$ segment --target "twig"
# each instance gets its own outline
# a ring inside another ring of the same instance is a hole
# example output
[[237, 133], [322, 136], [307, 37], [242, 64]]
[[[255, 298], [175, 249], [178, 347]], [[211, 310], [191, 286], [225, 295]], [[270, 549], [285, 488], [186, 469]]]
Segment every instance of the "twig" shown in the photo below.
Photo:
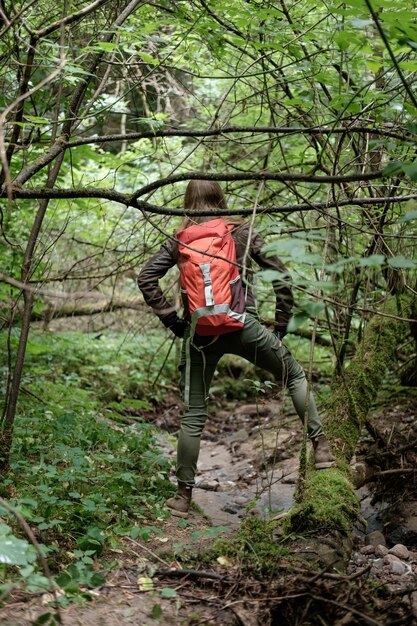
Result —
[[141, 549], [145, 551], [155, 558], [157, 560], [168, 567], [169, 567], [169, 563], [166, 561], [162, 559], [155, 553], [151, 550], [139, 542], [135, 540], [130, 537], [124, 537], [127, 539], [135, 545], [139, 547]]
[[310, 595], [314, 600], [322, 602], [333, 605], [339, 608], [341, 608], [348, 612], [350, 612], [358, 616], [367, 623], [373, 626], [384, 626], [381, 622], [377, 621], [354, 608], [338, 602], [332, 600], [321, 596]]
[[225, 581], [228, 580], [225, 576], [217, 574], [213, 572], [206, 572], [201, 570], [191, 569], [186, 569], [170, 568], [167, 570], [157, 570], [156, 574], [163, 576], [184, 577], [189, 576], [195, 578], [204, 578], [208, 579]]
[[45, 574], [50, 584], [51, 591], [54, 597], [55, 603], [55, 609], [59, 624], [63, 623], [58, 602], [58, 599], [54, 582], [47, 562], [39, 544], [36, 539], [32, 530], [24, 518], [10, 505], [2, 498], [0, 496], [0, 505], [12, 514], [16, 519], [23, 530], [34, 547], [37, 553]]
[[[372, 564], [368, 564], [362, 569], [350, 575], [337, 574], [325, 571], [325, 570], [322, 571], [312, 579], [308, 581], [309, 583], [314, 581], [321, 577], [333, 580], [342, 581], [350, 581], [360, 577], [372, 568]], [[291, 566], [291, 571], [297, 574], [305, 575], [311, 574], [311, 571], [306, 569]]]
[[164, 360], [154, 380], [151, 385], [151, 388], [154, 388], [162, 372], [169, 357], [176, 340], [175, 334], [172, 338], [172, 340]]
[[383, 476], [394, 475], [396, 474], [415, 473], [417, 472], [417, 468], [399, 468], [395, 469], [385, 470], [372, 475], [364, 481], [364, 484], [375, 481], [379, 478]]
[[417, 106], [417, 100], [412, 91], [410, 86], [405, 78], [405, 77], [393, 52], [385, 32], [371, 3], [370, 0], [365, 0], [365, 4], [366, 4], [377, 29], [386, 48], [393, 64], [404, 87], [412, 102], [415, 108]]
[[388, 450], [382, 453], [381, 452], [381, 456], [386, 456], [394, 454], [398, 454], [417, 447], [417, 441], [414, 440], [409, 443], [402, 446], [394, 450]]

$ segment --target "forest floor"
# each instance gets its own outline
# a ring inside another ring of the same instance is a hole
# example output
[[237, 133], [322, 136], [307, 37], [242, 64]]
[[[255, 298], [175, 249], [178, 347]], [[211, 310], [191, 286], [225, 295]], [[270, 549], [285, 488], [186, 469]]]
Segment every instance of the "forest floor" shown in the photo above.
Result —
[[[292, 505], [298, 474], [298, 455], [302, 440], [302, 428], [297, 417], [286, 410], [278, 425], [276, 416], [284, 412], [278, 400], [265, 399], [258, 403], [231, 403], [217, 406], [207, 426], [202, 444], [198, 481], [194, 494], [195, 505], [188, 519], [174, 518], [152, 521], [152, 532], [148, 540], [125, 538], [117, 550], [109, 551], [105, 558], [119, 563], [107, 576], [106, 584], [92, 592], [89, 601], [59, 610], [64, 625], [94, 626], [180, 624], [242, 625], [249, 626], [258, 624], [343, 626], [354, 624], [417, 624], [417, 505], [410, 500], [400, 525], [388, 525], [383, 513], [387, 506], [370, 493], [370, 486], [381, 483], [373, 480], [357, 491], [362, 503], [362, 514], [367, 523], [355, 529], [353, 551], [345, 572], [340, 573], [333, 569], [315, 572], [309, 567], [294, 569], [283, 561], [282, 573], [266, 579], [246, 570], [244, 562], [219, 553], [218, 560], [207, 564], [205, 557], [217, 537], [231, 538], [238, 530], [243, 518], [250, 516], [269, 518], [279, 515]], [[387, 406], [377, 408], [372, 422], [379, 425], [373, 436], [395, 440], [394, 431], [389, 425], [395, 416], [400, 446], [408, 446], [408, 451], [417, 431], [416, 394], [400, 394]], [[16, 594], [0, 612], [0, 623], [6, 626], [27, 626], [38, 623], [58, 623], [39, 617], [48, 613], [52, 620], [55, 614], [48, 606], [52, 596]], [[381, 470], [381, 441], [377, 451], [366, 432], [358, 449], [357, 468], [363, 469], [362, 461], [366, 456]], [[173, 433], [178, 425], [178, 403], [172, 401], [159, 416], [158, 425]], [[398, 470], [391, 475], [398, 481], [394, 486], [399, 501], [403, 499], [405, 475]], [[160, 444], [167, 455], [174, 455], [174, 437], [162, 434]], [[414, 483], [414, 460], [400, 452], [402, 464], [411, 462], [410, 483]], [[300, 604], [305, 607], [304, 614], [299, 610]]]

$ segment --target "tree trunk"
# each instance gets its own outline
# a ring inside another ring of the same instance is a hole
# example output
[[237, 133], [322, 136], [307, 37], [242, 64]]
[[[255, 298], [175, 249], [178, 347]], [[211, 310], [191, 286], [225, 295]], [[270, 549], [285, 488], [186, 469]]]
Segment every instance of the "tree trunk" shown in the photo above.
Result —
[[[47, 167], [48, 175], [45, 188], [52, 191], [56, 183], [64, 157], [67, 142], [72, 132], [78, 123], [78, 115], [85, 98], [89, 86], [95, 76], [105, 54], [104, 49], [90, 55], [85, 68], [88, 79], [84, 77], [78, 82], [69, 100], [65, 118], [63, 122], [60, 136], [56, 137], [55, 133], [58, 125], [59, 105], [56, 109], [55, 130], [52, 136], [50, 149], [21, 170], [12, 183], [22, 185], [29, 180], [38, 172]], [[29, 332], [34, 298], [33, 292], [24, 289], [23, 322], [13, 369], [6, 392], [5, 406], [4, 413], [0, 426], [0, 472], [5, 473], [8, 469], [13, 430]], [[21, 270], [21, 280], [24, 285], [29, 281], [33, 268], [38, 238], [50, 199], [44, 197], [41, 201], [30, 231]], [[142, 0], [131, 0], [118, 14], [111, 27], [100, 39], [104, 43], [112, 41], [117, 30], [136, 9]], [[4, 176], [8, 195], [8, 176], [5, 169]], [[27, 66], [31, 70], [33, 60], [31, 57]], [[21, 115], [19, 105], [18, 116]]]
[[343, 567], [350, 555], [350, 532], [352, 527], [360, 518], [360, 507], [351, 478], [350, 462], [354, 453], [362, 428], [389, 366], [393, 363], [398, 342], [407, 330], [407, 324], [396, 317], [398, 310], [407, 317], [409, 308], [405, 299], [398, 301], [393, 297], [385, 303], [380, 315], [376, 315], [369, 323], [355, 355], [346, 371], [333, 382], [323, 425], [332, 448], [337, 457], [337, 466], [326, 470], [314, 471], [312, 462], [306, 461], [299, 482], [295, 505], [290, 511], [285, 522], [297, 534], [309, 534], [308, 549], [300, 548], [303, 558], [312, 557], [323, 565]]

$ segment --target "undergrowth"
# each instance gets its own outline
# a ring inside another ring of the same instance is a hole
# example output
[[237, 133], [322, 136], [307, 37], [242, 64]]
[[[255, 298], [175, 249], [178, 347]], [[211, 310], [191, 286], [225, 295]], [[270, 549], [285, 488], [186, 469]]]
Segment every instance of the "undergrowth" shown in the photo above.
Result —
[[218, 560], [225, 556], [239, 563], [242, 572], [250, 573], [256, 576], [265, 576], [269, 577], [275, 573], [279, 572], [282, 566], [282, 559], [288, 556], [289, 551], [284, 544], [287, 537], [281, 537], [279, 526], [275, 520], [265, 520], [250, 516], [243, 519], [240, 529], [233, 537], [221, 538], [214, 543], [212, 550], [208, 551], [206, 555], [206, 561]]
[[[173, 490], [168, 480], [169, 462], [159, 450], [157, 428], [146, 418], [153, 415], [168, 393], [177, 390], [175, 361], [172, 340], [160, 334], [128, 337], [114, 333], [66, 333], [32, 332], [28, 346], [13, 439], [9, 473], [0, 483], [0, 494], [29, 524], [48, 561], [56, 586], [65, 592], [59, 597], [62, 604], [85, 595], [87, 589], [100, 585], [104, 579], [103, 567], [112, 568], [111, 551], [125, 535], [144, 540], [159, 529], [153, 527], [154, 519], [165, 517], [164, 502]], [[50, 585], [35, 551], [12, 514], [0, 507], [0, 594], [15, 586], [36, 592], [49, 589]], [[274, 526], [255, 519], [246, 521], [235, 540], [216, 547], [217, 553], [240, 558], [245, 567], [260, 574], [275, 571], [286, 551], [282, 541], [275, 540]], [[248, 372], [225, 359], [225, 365], [234, 397], [248, 393]], [[0, 351], [7, 355], [7, 337], [0, 333]], [[5, 364], [0, 371], [2, 381], [8, 380]], [[12, 349], [16, 347], [18, 330], [11, 337]], [[0, 388], [0, 400], [4, 396], [5, 388]]]
[[[0, 495], [29, 523], [46, 556], [57, 586], [67, 591], [62, 601], [80, 593], [80, 589], [97, 586], [103, 578], [96, 558], [108, 547], [114, 547], [122, 535], [138, 536], [158, 517], [164, 516], [163, 503], [172, 489], [168, 480], [169, 462], [157, 445], [157, 431], [153, 424], [141, 418], [141, 411], [148, 414], [158, 399], [151, 385], [157, 375], [159, 391], [169, 386], [173, 376], [168, 363], [160, 373], [168, 346], [158, 351], [158, 338], [126, 338], [115, 335], [101, 335], [36, 333], [31, 335], [15, 426], [9, 474], [2, 481]], [[46, 589], [49, 583], [39, 565], [34, 549], [24, 537], [13, 515], [0, 508], [0, 578], [3, 592], [18, 581], [31, 591]], [[120, 426], [114, 407], [130, 398], [137, 411], [132, 423]], [[144, 368], [142, 359], [152, 351], [155, 356], [150, 367]], [[1, 337], [1, 349], [5, 349], [5, 337]]]

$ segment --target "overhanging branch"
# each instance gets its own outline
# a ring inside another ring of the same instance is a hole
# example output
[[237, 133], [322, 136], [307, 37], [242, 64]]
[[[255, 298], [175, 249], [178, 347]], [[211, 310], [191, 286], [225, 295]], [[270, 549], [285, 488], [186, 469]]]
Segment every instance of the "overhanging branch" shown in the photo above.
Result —
[[[146, 213], [171, 216], [184, 216], [185, 212], [183, 208], [173, 208], [156, 205], [133, 198], [130, 194], [124, 194], [112, 189], [95, 188], [51, 189], [39, 188], [23, 189], [18, 187], [13, 189], [13, 198], [34, 200], [39, 199], [80, 199], [85, 198], [106, 200], [134, 208]], [[417, 199], [417, 194], [409, 194], [402, 196], [393, 196], [369, 198], [351, 198], [333, 202], [297, 203], [298, 204], [274, 205], [267, 207], [259, 206], [256, 211], [263, 214], [290, 213], [298, 211], [323, 211], [334, 207], [383, 205], [387, 203], [402, 203]], [[239, 207], [227, 209], [210, 209], [192, 212], [196, 216], [210, 216], [253, 215], [253, 207], [246, 208]], [[8, 195], [4, 189], [0, 193], [0, 198], [4, 198]]]
[[384, 178], [382, 170], [373, 172], [349, 174], [347, 175], [323, 175], [319, 176], [310, 174], [298, 173], [287, 173], [260, 171], [256, 172], [223, 173], [194, 171], [173, 175], [159, 179], [142, 187], [131, 196], [132, 201], [139, 197], [147, 194], [167, 185], [174, 184], [178, 182], [193, 180], [205, 180], [229, 182], [238, 181], [271, 181], [287, 183], [290, 182], [302, 182], [318, 184], [343, 184], [353, 182], [365, 182]]
[[287, 127], [241, 126], [229, 126], [220, 128], [202, 129], [203, 130], [169, 128], [141, 131], [130, 133], [83, 137], [67, 142], [66, 147], [71, 148], [84, 145], [128, 141], [136, 141], [140, 139], [148, 139], [174, 137], [188, 137], [192, 138], [203, 137], [216, 137], [229, 134], [239, 133], [243, 134], [294, 135], [302, 134], [306, 135], [359, 134], [370, 134], [378, 136], [393, 138], [402, 141], [415, 141], [415, 137], [405, 129], [403, 134], [387, 129], [352, 125], [348, 127], [335, 127], [320, 126], [307, 128], [291, 126]]

